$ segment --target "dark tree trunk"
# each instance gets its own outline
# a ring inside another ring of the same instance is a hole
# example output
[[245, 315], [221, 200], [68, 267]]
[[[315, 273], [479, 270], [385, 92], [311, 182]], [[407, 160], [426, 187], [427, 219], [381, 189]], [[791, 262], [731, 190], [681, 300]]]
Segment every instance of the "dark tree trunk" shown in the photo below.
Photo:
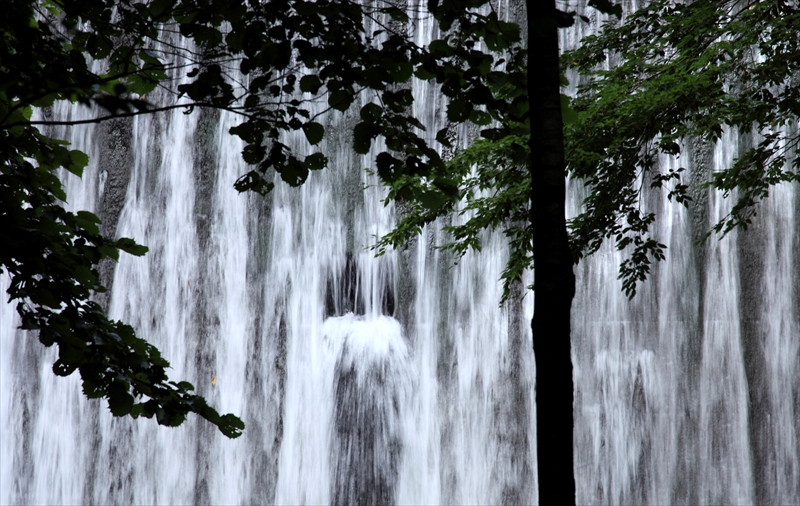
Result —
[[565, 214], [566, 191], [562, 117], [561, 113], [558, 30], [553, 17], [556, 12], [554, 0], [527, 0], [528, 24], [528, 88], [531, 124], [531, 219], [535, 265], [534, 274], [534, 313], [532, 325], [536, 370], [536, 396], [539, 504], [575, 504], [575, 485], [573, 465], [573, 383], [570, 341], [570, 312], [575, 290], [572, 255], [569, 248]]

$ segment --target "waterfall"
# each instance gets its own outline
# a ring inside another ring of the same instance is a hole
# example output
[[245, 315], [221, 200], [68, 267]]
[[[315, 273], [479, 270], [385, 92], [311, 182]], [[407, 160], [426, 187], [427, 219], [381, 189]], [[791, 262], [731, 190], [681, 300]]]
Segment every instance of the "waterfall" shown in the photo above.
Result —
[[[624, 255], [608, 243], [576, 267], [577, 289], [573, 307], [572, 347], [575, 370], [575, 462], [578, 504], [800, 504], [800, 282], [800, 260], [791, 252], [800, 246], [800, 188], [796, 185], [776, 185], [761, 205], [751, 227], [701, 241], [704, 234], [730, 211], [733, 199], [699, 187], [715, 171], [722, 170], [755, 142], [728, 130], [715, 145], [690, 139], [680, 160], [662, 156], [660, 164], [687, 168], [686, 180], [695, 184], [689, 208], [667, 200], [662, 189], [644, 192], [641, 208], [658, 216], [653, 236], [668, 246], [665, 260], [657, 264], [632, 301], [625, 298], [615, 277]], [[561, 34], [562, 47], [574, 47], [599, 24], [596, 13], [591, 24], [578, 23]], [[582, 190], [573, 182], [567, 214], [577, 215]], [[636, 1], [622, 2], [627, 13], [639, 7]]]
[[[507, 255], [502, 234], [485, 234], [483, 251], [458, 260], [432, 247], [446, 239], [438, 226], [427, 228], [412, 244], [376, 259], [368, 247], [391, 228], [398, 210], [384, 205], [379, 180], [364, 171], [374, 157], [353, 154], [347, 133], [356, 116], [329, 117], [321, 150], [329, 156], [329, 169], [313, 173], [300, 189], [279, 183], [269, 197], [236, 194], [232, 182], [248, 170], [241, 158], [242, 143], [226, 132], [238, 119], [226, 113], [177, 111], [55, 131], [92, 157], [83, 178], [63, 175], [71, 209], [94, 209], [109, 235], [132, 237], [151, 249], [144, 258], [125, 256], [100, 268], [109, 293], [101, 299], [112, 317], [129, 323], [171, 362], [170, 378], [188, 380], [217, 410], [238, 414], [248, 426], [241, 438], [230, 440], [193, 415], [179, 428], [162, 428], [150, 419], [113, 418], [103, 402], [83, 399], [78, 375], [60, 379], [51, 372], [56, 350], [43, 348], [35, 336], [19, 330], [13, 304], [0, 304], [0, 504], [384, 504], [533, 504], [537, 498], [534, 371], [530, 326], [533, 299], [518, 285], [510, 302], [500, 308], [500, 277]], [[608, 245], [578, 266], [572, 342], [576, 384], [575, 465], [578, 504], [797, 504], [800, 499], [800, 318], [800, 199], [797, 186], [777, 186], [750, 229], [699, 244], [694, 243], [731, 205], [712, 192], [696, 194], [697, 206], [686, 209], [652, 193], [642, 204], [660, 214], [656, 236], [670, 248], [633, 301], [626, 299], [616, 278], [621, 254]], [[692, 177], [700, 179], [738, 154], [744, 141], [730, 133], [716, 145], [692, 144], [687, 164]], [[417, 83], [415, 113], [434, 132], [444, 124], [444, 106], [431, 86]], [[89, 118], [91, 111], [61, 105], [47, 115]], [[417, 19], [415, 32], [422, 42], [436, 34], [427, 19]], [[582, 189], [572, 186], [568, 212], [577, 211]], [[589, 26], [580, 24], [563, 36], [568, 45]], [[285, 139], [301, 153], [305, 139]]]

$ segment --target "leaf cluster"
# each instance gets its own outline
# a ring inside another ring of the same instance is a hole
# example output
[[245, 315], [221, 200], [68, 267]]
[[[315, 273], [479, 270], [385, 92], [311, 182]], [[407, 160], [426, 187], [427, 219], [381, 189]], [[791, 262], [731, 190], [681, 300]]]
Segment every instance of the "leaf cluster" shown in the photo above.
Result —
[[[482, 1], [457, 0], [428, 5], [443, 32], [425, 47], [408, 46], [409, 68], [415, 78], [435, 82], [439, 91], [447, 100], [446, 119], [453, 124], [469, 122], [479, 126], [487, 126], [494, 122], [506, 122], [523, 117], [527, 111], [524, 74], [525, 51], [520, 45], [520, 34], [518, 25], [501, 20], [495, 11], [484, 12]], [[408, 89], [393, 90], [391, 94], [397, 93], [401, 100], [387, 101], [385, 93], [360, 109], [360, 120], [354, 130], [354, 150], [359, 153], [368, 154], [373, 138], [384, 137], [388, 150], [378, 154], [375, 161], [377, 174], [389, 189], [387, 200], [402, 200], [434, 214], [448, 210], [459, 197], [456, 182], [460, 176], [440, 158], [438, 147], [452, 148], [447, 126], [431, 137], [427, 134], [423, 125], [409, 114], [414, 98]]]
[[[525, 270], [533, 267], [533, 232], [530, 221], [530, 188], [529, 107], [527, 88], [527, 53], [519, 39], [519, 28], [514, 25], [497, 27], [490, 17], [476, 22], [483, 39], [472, 39], [456, 31], [450, 34], [446, 45], [434, 40], [429, 46], [432, 52], [445, 48], [475, 47], [476, 43], [483, 42], [489, 54], [461, 49], [455, 60], [470, 62], [467, 71], [457, 69], [451, 73], [455, 76], [468, 75], [477, 68], [483, 81], [474, 88], [480, 94], [463, 96], [458, 90], [465, 85], [462, 77], [452, 82], [457, 86], [449, 87], [449, 82], [440, 79], [443, 93], [448, 99], [447, 118], [451, 125], [466, 121], [482, 127], [481, 138], [457, 152], [453, 158], [429, 173], [412, 172], [401, 178], [382, 178], [392, 181], [390, 198], [400, 199], [402, 212], [396, 228], [379, 239], [374, 248], [381, 255], [390, 247], [397, 247], [412, 239], [426, 225], [439, 218], [450, 217], [451, 224], [444, 227], [449, 239], [437, 247], [451, 252], [458, 258], [471, 249], [480, 251], [485, 231], [501, 230], [509, 241], [510, 255], [502, 275], [504, 289], [501, 304], [508, 299], [511, 282], [519, 280]], [[575, 23], [576, 13], [556, 10], [534, 19], [533, 31], [555, 26], [566, 27]], [[621, 16], [621, 6], [608, 1], [591, 0], [588, 5], [603, 13]], [[570, 97], [562, 94], [562, 118], [565, 123], [575, 122], [576, 114], [570, 104]], [[452, 128], [448, 126], [438, 132], [435, 139], [450, 149]], [[495, 66], [487, 72], [490, 63]]]
[[[193, 394], [190, 383], [170, 381], [165, 371], [169, 364], [154, 347], [136, 335], [130, 326], [108, 319], [93, 296], [106, 290], [100, 283], [97, 265], [104, 259], [118, 260], [119, 251], [142, 256], [148, 249], [127, 238], [110, 239], [101, 235], [97, 216], [87, 211], [69, 212], [63, 206], [67, 198], [56, 172], [62, 168], [80, 177], [89, 160], [85, 153], [68, 149], [66, 142], [42, 134], [31, 120], [33, 107], [48, 107], [61, 100], [98, 105], [110, 115], [120, 116], [149, 110], [149, 105], [136, 95], [149, 92], [166, 77], [165, 66], [141, 47], [146, 36], [154, 33], [153, 16], [140, 14], [143, 4], [100, 0], [87, 2], [45, 0], [37, 2], [15, 0], [4, 4], [5, 13], [0, 24], [0, 68], [4, 77], [0, 82], [0, 271], [9, 273], [8, 299], [16, 301], [22, 329], [33, 331], [45, 346], [58, 346], [58, 358], [52, 369], [58, 376], [80, 372], [84, 392], [89, 398], [105, 397], [114, 416], [155, 417], [160, 425], [178, 426], [191, 411], [214, 423], [227, 437], [238, 437], [245, 425], [233, 415], [219, 415], [203, 398]], [[98, 71], [97, 59], [102, 61], [104, 69]]]
[[529, 153], [527, 136], [507, 135], [497, 140], [479, 139], [466, 148], [458, 152], [447, 164], [449, 176], [458, 182], [458, 194], [441, 206], [422, 198], [406, 201], [404, 212], [395, 228], [380, 239], [375, 247], [379, 254], [383, 254], [387, 248], [405, 244], [422, 231], [424, 226], [443, 216], [454, 215], [450, 224], [443, 227], [451, 240], [437, 247], [460, 257], [470, 250], [480, 251], [486, 231], [499, 229], [507, 237], [510, 247], [510, 257], [501, 276], [504, 288], [501, 304], [509, 297], [511, 283], [520, 279], [524, 270], [533, 266], [529, 197], [530, 193], [530, 179], [527, 164]]
[[62, 205], [66, 196], [54, 171], [60, 167], [79, 175], [89, 160], [83, 152], [67, 149], [65, 142], [48, 138], [32, 126], [1, 130], [0, 145], [3, 163], [0, 167], [0, 270], [9, 273], [11, 282], [7, 292], [11, 300], [16, 300], [22, 329], [36, 331], [40, 341], [46, 346], [58, 345], [58, 358], [52, 367], [56, 375], [67, 376], [78, 370], [82, 379], [84, 393], [90, 398], [106, 397], [111, 414], [153, 417], [162, 425], [178, 426], [189, 412], [195, 412], [214, 423], [229, 437], [237, 437], [245, 426], [233, 415], [221, 416], [206, 404], [202, 398], [192, 394], [191, 384], [170, 382], [165, 371], [169, 365], [156, 348], [137, 336], [130, 326], [107, 318], [98, 303], [92, 300], [93, 294], [105, 291], [99, 280], [97, 265], [104, 258], [117, 259], [120, 250], [141, 257], [148, 249], [127, 238], [111, 240], [100, 235], [98, 218], [88, 211], [68, 212]]
[[[523, 67], [525, 55], [519, 44], [519, 26], [504, 21], [481, 0], [446, 0], [428, 5], [442, 32], [441, 38], [422, 48], [397, 24], [409, 21], [405, 10], [387, 1], [368, 4], [345, 0], [11, 0], [0, 26], [0, 114], [1, 268], [11, 275], [10, 298], [17, 301], [23, 328], [37, 331], [45, 346], [58, 345], [60, 354], [53, 371], [64, 376], [79, 370], [87, 397], [106, 397], [113, 415], [154, 416], [162, 425], [179, 425], [190, 411], [208, 419], [230, 437], [238, 436], [245, 425], [233, 415], [220, 416], [184, 382], [171, 382], [164, 373], [168, 363], [126, 324], [108, 320], [92, 296], [105, 290], [99, 281], [97, 262], [117, 258], [119, 250], [140, 256], [147, 250], [130, 239], [111, 240], [99, 234], [99, 219], [89, 212], [67, 212], [62, 205], [67, 198], [55, 172], [62, 168], [80, 175], [89, 158], [37, 130], [38, 125], [75, 124], [181, 108], [190, 113], [196, 106], [226, 110], [243, 118], [230, 132], [244, 140], [243, 159], [254, 168], [235, 183], [236, 189], [266, 194], [272, 189], [274, 172], [290, 185], [301, 185], [313, 170], [325, 168], [328, 160], [321, 151], [300, 158], [283, 140], [285, 133], [302, 132], [310, 145], [320, 145], [326, 133], [320, 116], [329, 111], [347, 111], [361, 94], [369, 94], [353, 133], [355, 151], [367, 154], [376, 138], [383, 137], [388, 149], [376, 156], [377, 172], [390, 189], [390, 198], [418, 200], [431, 210], [446, 207], [459, 196], [434, 143], [449, 145], [445, 131], [428, 138], [423, 125], [411, 114], [414, 99], [407, 84], [411, 79], [433, 80], [450, 100], [449, 121], [477, 123], [523, 121], [527, 105]], [[47, 118], [31, 121], [33, 107], [46, 108], [63, 99], [94, 107], [98, 117], [77, 121]], [[320, 100], [327, 104], [327, 110], [317, 113]], [[150, 103], [146, 97], [155, 94], [160, 103]], [[492, 52], [505, 54], [500, 60]]]
[[670, 181], [668, 196], [687, 206], [691, 200], [689, 185], [680, 178], [683, 169], [671, 170], [664, 158], [678, 159], [688, 138], [704, 139], [712, 143], [722, 142], [723, 132], [751, 136], [755, 144], [737, 157], [731, 165], [713, 173], [705, 185], [735, 199], [731, 212], [714, 225], [712, 231], [724, 234], [738, 226], [746, 227], [755, 213], [757, 203], [768, 196], [770, 187], [784, 181], [797, 181], [799, 164], [795, 149], [798, 142], [800, 43], [796, 33], [800, 22], [800, 6], [795, 2], [780, 0], [737, 2], [724, 0], [684, 3], [657, 0], [627, 17], [621, 25], [610, 20], [599, 34], [585, 38], [579, 48], [564, 55], [563, 62], [589, 78], [580, 88], [574, 103], [580, 119], [568, 129], [566, 147], [571, 175], [586, 182], [590, 190], [583, 212], [572, 223], [575, 250], [583, 255], [597, 250], [604, 239], [612, 237], [619, 249], [632, 245], [632, 256], [622, 264], [620, 274], [625, 292], [632, 296], [637, 281], [645, 279], [652, 260], [662, 259], [665, 246], [648, 236], [656, 215], [642, 212], [639, 204], [644, 187], [660, 188]]
[[[576, 260], [597, 250], [606, 239], [612, 239], [616, 247], [630, 253], [619, 267], [623, 290], [632, 298], [638, 282], [645, 280], [653, 262], [664, 258], [666, 246], [654, 238], [650, 231], [658, 216], [641, 208], [643, 191], [663, 188], [668, 198], [689, 206], [693, 189], [682, 179], [685, 169], [678, 163], [665, 163], [671, 157], [679, 162], [688, 138], [703, 139], [711, 143], [724, 142], [723, 134], [748, 136], [755, 141], [732, 162], [700, 185], [735, 199], [730, 212], [707, 232], [725, 234], [736, 227], [746, 227], [773, 185], [798, 180], [798, 120], [800, 116], [800, 40], [795, 27], [800, 26], [800, 8], [796, 2], [773, 0], [753, 2], [716, 1], [684, 3], [657, 0], [623, 19], [609, 19], [598, 34], [585, 38], [579, 48], [562, 56], [563, 67], [577, 70], [581, 83], [576, 98], [562, 97], [568, 175], [583, 182], [588, 190], [582, 212], [569, 222], [573, 252]], [[463, 225], [449, 226], [452, 241], [442, 246], [460, 255], [468, 248], [480, 249], [480, 230], [503, 227], [517, 236], [513, 226], [529, 202], [521, 187], [524, 173], [518, 168], [526, 157], [527, 125], [510, 123], [482, 131], [484, 138], [459, 153], [446, 167], [462, 204], [427, 205], [424, 185], [418, 185], [415, 203], [408, 205], [398, 228], [379, 241], [378, 250], [404, 242], [429, 222], [450, 212], [470, 216]], [[512, 241], [512, 256], [503, 275], [507, 283], [511, 276], [532, 265], [527, 241]], [[519, 180], [498, 179], [491, 168], [518, 174]], [[476, 197], [474, 180], [489, 196]], [[619, 15], [616, 5], [603, 6], [604, 12]], [[503, 215], [506, 222], [493, 220]]]

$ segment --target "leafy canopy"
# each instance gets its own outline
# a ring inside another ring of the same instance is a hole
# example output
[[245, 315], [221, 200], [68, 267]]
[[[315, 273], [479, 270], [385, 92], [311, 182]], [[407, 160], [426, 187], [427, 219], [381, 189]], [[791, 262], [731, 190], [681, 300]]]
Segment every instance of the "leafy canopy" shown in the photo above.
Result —
[[[640, 203], [644, 190], [663, 188], [668, 198], [689, 206], [693, 189], [681, 178], [684, 167], [664, 162], [670, 157], [679, 162], [688, 138], [719, 142], [724, 132], [751, 136], [757, 141], [730, 164], [701, 183], [701, 189], [712, 188], [736, 200], [729, 214], [707, 232], [724, 234], [738, 226], [746, 227], [774, 184], [800, 180], [798, 155], [800, 107], [800, 40], [797, 36], [800, 14], [798, 3], [779, 0], [740, 2], [721, 0], [685, 3], [657, 0], [622, 20], [612, 16], [597, 34], [584, 38], [579, 48], [562, 55], [563, 67], [577, 70], [580, 82], [576, 98], [562, 97], [568, 175], [582, 182], [587, 190], [582, 212], [569, 222], [575, 261], [598, 250], [606, 239], [612, 239], [618, 249], [630, 252], [619, 268], [623, 290], [632, 298], [638, 282], [645, 279], [654, 260], [663, 260], [665, 246], [649, 234], [657, 215], [642, 210]], [[507, 296], [509, 283], [531, 266], [532, 231], [524, 227], [530, 186], [524, 170], [529, 155], [526, 128], [511, 124], [483, 131], [484, 137], [458, 153], [447, 165], [463, 202], [432, 210], [419, 203], [411, 206], [396, 228], [379, 241], [378, 251], [404, 242], [425, 224], [453, 212], [464, 216], [463, 223], [448, 227], [452, 240], [441, 246], [459, 255], [470, 249], [480, 249], [482, 233], [488, 229], [500, 229], [510, 238], [511, 254], [503, 274]]]
[[[147, 250], [130, 239], [110, 239], [100, 234], [99, 219], [89, 211], [69, 212], [63, 206], [67, 198], [56, 173], [61, 168], [80, 176], [89, 157], [39, 130], [38, 126], [78, 124], [181, 108], [187, 113], [198, 107], [226, 110], [242, 118], [230, 131], [245, 141], [242, 157], [253, 168], [236, 182], [235, 189], [266, 194], [274, 187], [274, 173], [291, 186], [302, 184], [311, 172], [328, 166], [324, 152], [297, 156], [284, 140], [287, 133], [301, 132], [312, 147], [324, 139], [323, 113], [348, 110], [360, 96], [366, 98], [353, 132], [353, 149], [368, 154], [375, 138], [383, 138], [388, 149], [375, 157], [377, 173], [390, 187], [390, 197], [426, 203], [428, 209], [443, 207], [457, 197], [457, 189], [436, 147], [449, 144], [445, 131], [431, 137], [411, 112], [414, 99], [407, 84], [412, 79], [432, 80], [450, 100], [447, 117], [455, 123], [470, 121], [479, 125], [522, 121], [527, 108], [518, 25], [501, 20], [482, 0], [434, 0], [427, 5], [441, 32], [440, 38], [421, 48], [406, 31], [407, 12], [388, 2], [362, 3], [344, 0], [10, 0], [0, 26], [0, 192], [0, 268], [12, 278], [7, 294], [16, 301], [23, 329], [35, 330], [44, 346], [58, 345], [59, 358], [52, 369], [61, 376], [79, 371], [87, 397], [104, 397], [114, 416], [155, 417], [159, 424], [176, 427], [191, 411], [214, 423], [227, 437], [239, 437], [245, 424], [232, 414], [220, 415], [186, 382], [172, 382], [165, 373], [169, 363], [128, 325], [108, 319], [92, 295], [105, 291], [96, 268], [101, 259], [118, 259], [119, 250], [141, 256]], [[33, 107], [47, 107], [64, 100], [92, 107], [97, 116], [86, 120], [32, 119]], [[328, 105], [323, 112], [309, 105], [321, 101]]]
[[[38, 331], [39, 340], [46, 346], [58, 345], [58, 359], [52, 367], [56, 375], [67, 376], [78, 370], [82, 376], [84, 393], [88, 398], [106, 397], [112, 415], [154, 416], [161, 425], [178, 426], [190, 411], [197, 413], [218, 426], [227, 437], [238, 437], [245, 425], [233, 415], [221, 415], [194, 393], [191, 383], [169, 381], [165, 371], [169, 365], [156, 348], [136, 336], [131, 326], [108, 319], [92, 295], [104, 291], [96, 266], [103, 258], [117, 259], [120, 251], [142, 256], [148, 249], [127, 238], [113, 240], [100, 235], [98, 217], [87, 211], [69, 212], [62, 206], [67, 197], [55, 172], [61, 168], [79, 176], [88, 162], [87, 154], [67, 148], [66, 142], [46, 136], [31, 124], [32, 107], [46, 107], [58, 100], [98, 104], [112, 111], [143, 109], [146, 104], [137, 98], [124, 98], [125, 87], [120, 80], [123, 74], [134, 87], [143, 86], [162, 75], [143, 62], [137, 71], [113, 40], [123, 33], [117, 29], [99, 30], [100, 26], [110, 26], [111, 5], [100, 2], [82, 4], [81, 15], [93, 19], [98, 32], [91, 35], [91, 26], [81, 25], [72, 3], [12, 1], [4, 7], [0, 61], [4, 78], [0, 84], [0, 267], [10, 275], [9, 297], [16, 302], [22, 329]], [[98, 75], [92, 71], [86, 57], [107, 58], [116, 75]]]
[[[656, 214], [643, 212], [639, 206], [643, 183], [652, 188], [666, 187], [667, 197], [688, 206], [692, 198], [689, 183], [681, 179], [680, 157], [687, 139], [704, 139], [713, 144], [721, 141], [724, 132], [753, 137], [754, 143], [728, 166], [713, 174], [701, 187], [717, 189], [725, 197], [735, 198], [731, 211], [708, 231], [724, 234], [739, 226], [746, 227], [755, 213], [757, 203], [768, 196], [771, 186], [784, 182], [800, 181], [800, 162], [796, 149], [800, 136], [797, 126], [800, 115], [800, 40], [796, 35], [800, 20], [800, 5], [795, 1], [771, 0], [741, 2], [722, 0], [685, 3], [656, 0], [627, 18], [623, 24], [607, 23], [599, 34], [584, 39], [579, 49], [564, 55], [563, 62], [591, 78], [580, 87], [574, 104], [579, 120], [568, 129], [567, 148], [571, 175], [584, 181], [590, 188], [584, 211], [571, 222], [575, 248], [581, 254], [595, 252], [605, 238], [613, 239], [620, 250], [631, 245], [631, 255], [619, 268], [624, 290], [632, 296], [637, 281], [645, 279], [652, 259], [662, 259], [665, 246], [648, 235]], [[673, 158], [678, 169], [670, 169], [663, 159]]]

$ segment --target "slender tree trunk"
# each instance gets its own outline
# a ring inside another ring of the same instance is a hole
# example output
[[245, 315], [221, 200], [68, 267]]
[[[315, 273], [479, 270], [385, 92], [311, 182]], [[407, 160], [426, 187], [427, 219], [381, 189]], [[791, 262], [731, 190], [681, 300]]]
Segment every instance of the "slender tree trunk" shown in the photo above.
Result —
[[561, 113], [558, 29], [552, 19], [555, 9], [555, 0], [526, 0], [528, 16], [528, 85], [531, 125], [531, 219], [535, 265], [534, 274], [534, 313], [532, 325], [536, 370], [536, 395], [539, 504], [552, 505], [575, 504], [575, 485], [573, 463], [573, 381], [570, 342], [570, 312], [575, 290], [572, 255], [569, 248], [565, 214], [566, 191], [562, 117]]

